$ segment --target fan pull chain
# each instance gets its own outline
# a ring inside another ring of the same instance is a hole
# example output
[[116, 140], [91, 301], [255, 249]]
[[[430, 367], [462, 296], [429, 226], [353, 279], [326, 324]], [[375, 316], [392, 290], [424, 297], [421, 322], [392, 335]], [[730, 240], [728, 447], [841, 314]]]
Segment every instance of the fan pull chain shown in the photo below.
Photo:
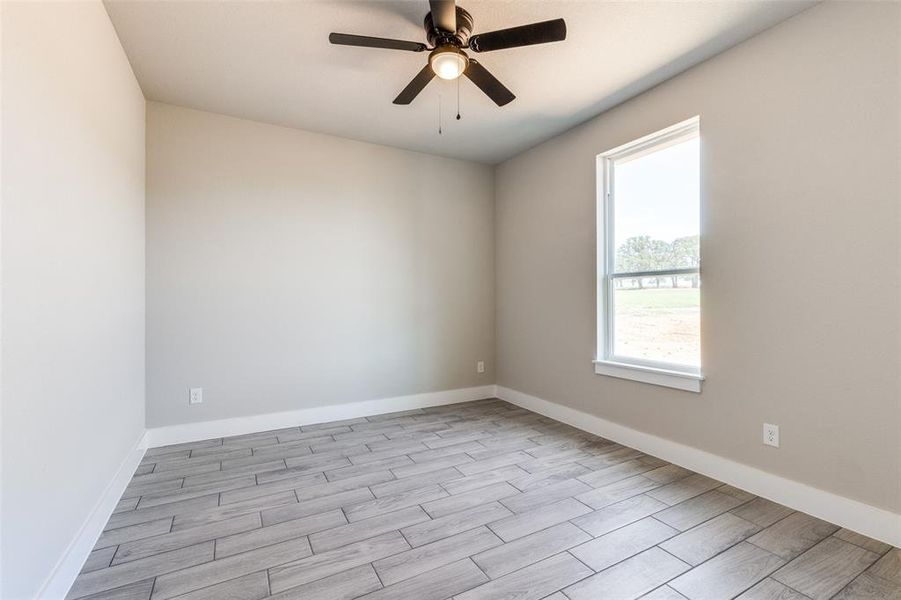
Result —
[[461, 120], [460, 107], [460, 77], [458, 77], [456, 81], [457, 85], [457, 111], [456, 120]]
[[442, 135], [442, 97], [439, 93], [438, 114], [438, 131], [439, 135]]

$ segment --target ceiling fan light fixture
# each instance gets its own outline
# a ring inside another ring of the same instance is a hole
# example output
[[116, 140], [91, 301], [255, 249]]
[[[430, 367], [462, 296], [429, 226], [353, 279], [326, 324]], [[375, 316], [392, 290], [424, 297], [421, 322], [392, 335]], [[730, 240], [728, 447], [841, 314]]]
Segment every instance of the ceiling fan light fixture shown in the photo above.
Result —
[[566, 25], [563, 19], [556, 19], [472, 35], [474, 22], [469, 12], [456, 5], [456, 0], [429, 0], [429, 11], [422, 22], [428, 44], [417, 42], [334, 32], [329, 35], [330, 44], [420, 52], [431, 50], [428, 61], [393, 101], [397, 105], [409, 105], [435, 77], [446, 80], [455, 80], [464, 75], [499, 107], [506, 105], [515, 99], [515, 95], [508, 89], [477, 60], [468, 56], [462, 49], [477, 53], [562, 41], [566, 39]]
[[466, 69], [468, 62], [467, 55], [455, 47], [451, 46], [438, 48], [430, 57], [429, 63], [433, 71], [439, 78], [447, 80], [454, 80], [461, 76]]

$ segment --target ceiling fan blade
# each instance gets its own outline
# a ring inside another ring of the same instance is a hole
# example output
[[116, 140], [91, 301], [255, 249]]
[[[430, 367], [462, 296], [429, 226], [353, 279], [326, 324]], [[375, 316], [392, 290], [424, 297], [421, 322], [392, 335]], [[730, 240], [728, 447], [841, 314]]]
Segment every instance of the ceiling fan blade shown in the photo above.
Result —
[[515, 99], [515, 95], [508, 89], [477, 61], [471, 58], [464, 74], [492, 100], [499, 106], [503, 106]]
[[425, 66], [393, 101], [394, 104], [407, 105], [411, 103], [415, 98], [435, 76], [434, 72], [428, 63]]
[[457, 26], [456, 19], [456, 11], [455, 0], [429, 0], [432, 19], [432, 21], [437, 28], [449, 33], [456, 33]]
[[330, 33], [329, 40], [332, 44], [362, 47], [401, 50], [420, 52], [425, 50], [429, 47], [422, 43], [391, 39], [338, 33]]
[[472, 36], [469, 41], [469, 47], [476, 52], [483, 52], [561, 41], [566, 38], [566, 29], [565, 20], [559, 19], [542, 22], [485, 33]]

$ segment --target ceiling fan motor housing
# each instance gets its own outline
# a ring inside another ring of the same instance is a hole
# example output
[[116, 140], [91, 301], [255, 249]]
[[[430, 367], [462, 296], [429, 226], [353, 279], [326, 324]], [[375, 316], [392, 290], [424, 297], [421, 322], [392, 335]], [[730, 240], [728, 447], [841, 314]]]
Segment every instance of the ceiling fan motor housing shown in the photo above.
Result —
[[428, 41], [433, 47], [452, 45], [459, 47], [465, 47], [473, 30], [473, 19], [469, 12], [459, 6], [456, 6], [456, 19], [457, 29], [455, 33], [450, 33], [442, 30], [436, 27], [433, 21], [431, 11], [426, 15], [424, 21], [424, 27]]

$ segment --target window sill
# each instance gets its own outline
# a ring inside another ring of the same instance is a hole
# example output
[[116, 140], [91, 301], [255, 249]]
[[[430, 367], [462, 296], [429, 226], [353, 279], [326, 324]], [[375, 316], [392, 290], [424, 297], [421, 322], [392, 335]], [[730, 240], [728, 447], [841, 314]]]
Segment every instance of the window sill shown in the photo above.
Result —
[[596, 374], [620, 378], [693, 392], [700, 393], [704, 378], [702, 374], [689, 373], [658, 368], [601, 360], [594, 360]]

